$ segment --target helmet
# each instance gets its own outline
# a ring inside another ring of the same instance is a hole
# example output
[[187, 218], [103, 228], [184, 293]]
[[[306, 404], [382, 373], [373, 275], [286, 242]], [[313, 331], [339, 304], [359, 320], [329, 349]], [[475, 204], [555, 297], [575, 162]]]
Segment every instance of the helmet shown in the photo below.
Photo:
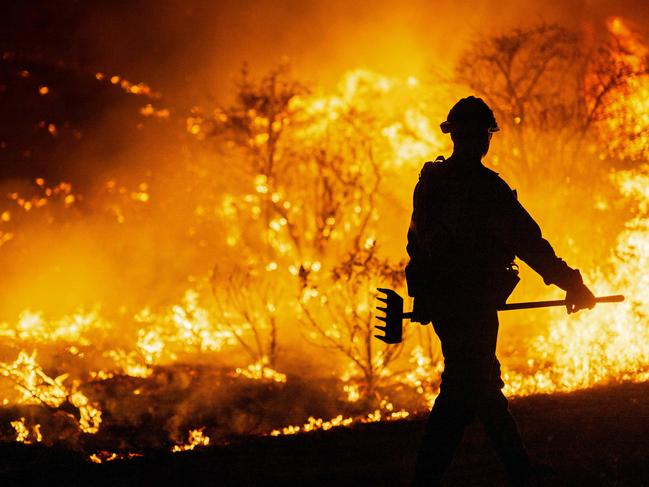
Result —
[[481, 130], [486, 130], [492, 133], [500, 130], [496, 122], [493, 112], [481, 98], [477, 98], [473, 96], [469, 96], [458, 101], [451, 109], [448, 114], [447, 119], [440, 126], [443, 133], [448, 133], [460, 127], [469, 127]]

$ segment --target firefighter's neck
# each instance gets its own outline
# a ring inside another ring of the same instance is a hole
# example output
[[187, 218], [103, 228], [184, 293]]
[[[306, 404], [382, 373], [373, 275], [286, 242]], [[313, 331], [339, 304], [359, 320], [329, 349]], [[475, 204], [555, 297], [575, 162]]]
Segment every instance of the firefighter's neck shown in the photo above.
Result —
[[471, 146], [467, 147], [463, 146], [455, 145], [452, 154], [449, 159], [453, 159], [453, 163], [469, 167], [482, 165], [482, 159], [485, 154], [481, 151]]

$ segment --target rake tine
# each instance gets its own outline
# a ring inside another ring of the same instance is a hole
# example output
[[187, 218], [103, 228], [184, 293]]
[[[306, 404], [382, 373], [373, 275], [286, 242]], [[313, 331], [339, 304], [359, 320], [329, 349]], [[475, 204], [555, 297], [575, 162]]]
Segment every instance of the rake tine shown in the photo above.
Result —
[[403, 312], [403, 300], [401, 296], [393, 290], [389, 288], [377, 288], [380, 294], [375, 297], [379, 302], [376, 308], [379, 312], [384, 312], [383, 316], [375, 316], [377, 320], [385, 323], [385, 326], [374, 326], [377, 329], [385, 333], [382, 335], [373, 335], [377, 338], [387, 344], [395, 344], [402, 341], [402, 320], [404, 319]]

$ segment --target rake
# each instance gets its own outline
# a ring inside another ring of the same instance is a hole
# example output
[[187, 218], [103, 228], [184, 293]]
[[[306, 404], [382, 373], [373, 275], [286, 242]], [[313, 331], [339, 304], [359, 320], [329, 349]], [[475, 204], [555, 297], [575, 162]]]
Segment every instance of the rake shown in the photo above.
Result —
[[[376, 334], [375, 337], [388, 344], [394, 344], [402, 342], [403, 326], [403, 320], [412, 318], [412, 312], [403, 312], [403, 298], [394, 290], [387, 288], [376, 288], [379, 292], [385, 294], [385, 297], [378, 296], [377, 299], [383, 303], [385, 303], [385, 307], [377, 306], [377, 310], [385, 312], [385, 316], [377, 316], [377, 319], [384, 322], [385, 326], [376, 325], [375, 328], [386, 333], [383, 335]], [[503, 311], [563, 306], [567, 304], [565, 300], [551, 300], [549, 301], [536, 301], [504, 304], [498, 307], [498, 311]], [[614, 303], [621, 302], [625, 299], [623, 295], [612, 295], [594, 298], [596, 303]]]

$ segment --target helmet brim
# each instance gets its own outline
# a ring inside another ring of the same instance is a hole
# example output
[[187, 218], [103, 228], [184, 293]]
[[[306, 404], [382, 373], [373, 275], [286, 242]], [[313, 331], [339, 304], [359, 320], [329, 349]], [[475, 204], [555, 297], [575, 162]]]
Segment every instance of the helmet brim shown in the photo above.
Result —
[[[440, 125], [441, 131], [446, 134], [451, 132], [458, 125], [456, 125], [451, 122], [447, 120], [447, 121], [442, 122]], [[490, 133], [494, 133], [500, 131], [500, 128], [496, 125], [492, 125], [485, 130]]]

